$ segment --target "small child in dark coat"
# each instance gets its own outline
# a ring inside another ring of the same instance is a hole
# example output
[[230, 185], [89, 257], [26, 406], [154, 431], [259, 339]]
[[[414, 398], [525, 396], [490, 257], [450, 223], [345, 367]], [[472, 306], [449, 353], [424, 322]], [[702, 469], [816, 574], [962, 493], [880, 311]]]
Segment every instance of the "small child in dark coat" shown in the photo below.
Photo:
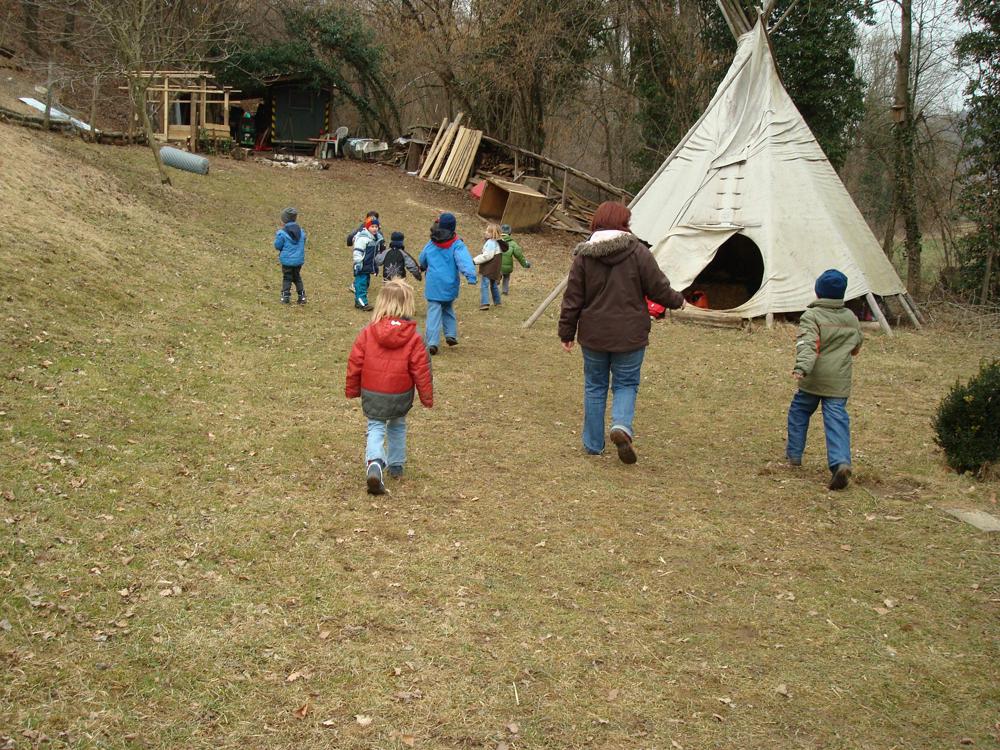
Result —
[[422, 273], [416, 261], [405, 250], [403, 232], [396, 231], [391, 234], [389, 246], [376, 257], [376, 265], [382, 269], [383, 279], [389, 281], [395, 278], [405, 279], [408, 271], [418, 281], [422, 280]]

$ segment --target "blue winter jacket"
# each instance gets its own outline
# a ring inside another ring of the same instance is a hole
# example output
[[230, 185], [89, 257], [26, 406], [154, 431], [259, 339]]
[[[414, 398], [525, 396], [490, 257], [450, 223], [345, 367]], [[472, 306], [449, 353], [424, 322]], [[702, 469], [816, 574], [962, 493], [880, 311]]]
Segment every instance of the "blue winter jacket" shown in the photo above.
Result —
[[300, 266], [304, 264], [305, 254], [306, 232], [295, 222], [289, 222], [277, 231], [274, 242], [275, 249], [279, 251], [278, 261], [285, 266]]
[[427, 300], [438, 302], [450, 302], [458, 297], [460, 283], [459, 274], [464, 275], [470, 284], [475, 284], [477, 279], [476, 270], [469, 252], [463, 241], [458, 237], [447, 247], [443, 247], [432, 241], [428, 242], [420, 254], [418, 261], [420, 268], [425, 271], [425, 296]]

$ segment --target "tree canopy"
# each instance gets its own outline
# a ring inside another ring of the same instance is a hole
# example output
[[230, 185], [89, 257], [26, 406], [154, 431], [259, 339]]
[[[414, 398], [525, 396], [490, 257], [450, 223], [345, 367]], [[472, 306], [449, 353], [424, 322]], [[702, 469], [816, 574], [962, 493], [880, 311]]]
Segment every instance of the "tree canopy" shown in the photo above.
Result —
[[1000, 296], [1000, 274], [997, 270], [997, 248], [1000, 243], [1000, 6], [993, 0], [961, 0], [958, 11], [976, 29], [961, 37], [957, 45], [960, 58], [976, 72], [967, 89], [967, 148], [965, 154], [968, 167], [962, 198], [962, 207], [967, 217], [975, 223], [975, 230], [963, 239], [960, 247], [961, 263], [959, 282], [961, 288], [982, 303]]

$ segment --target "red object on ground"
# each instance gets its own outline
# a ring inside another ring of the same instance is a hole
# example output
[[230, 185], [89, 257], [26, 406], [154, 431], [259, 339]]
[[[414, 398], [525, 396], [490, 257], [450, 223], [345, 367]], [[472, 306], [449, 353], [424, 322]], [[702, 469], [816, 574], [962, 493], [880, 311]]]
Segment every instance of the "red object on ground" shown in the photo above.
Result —
[[703, 291], [697, 290], [692, 292], [689, 300], [692, 305], [704, 309], [710, 309], [709, 299]]
[[654, 318], [659, 319], [663, 318], [667, 309], [663, 306], [647, 298], [645, 298], [649, 315]]
[[483, 180], [471, 188], [469, 191], [470, 196], [475, 200], [480, 200], [484, 191], [486, 182], [487, 181]]

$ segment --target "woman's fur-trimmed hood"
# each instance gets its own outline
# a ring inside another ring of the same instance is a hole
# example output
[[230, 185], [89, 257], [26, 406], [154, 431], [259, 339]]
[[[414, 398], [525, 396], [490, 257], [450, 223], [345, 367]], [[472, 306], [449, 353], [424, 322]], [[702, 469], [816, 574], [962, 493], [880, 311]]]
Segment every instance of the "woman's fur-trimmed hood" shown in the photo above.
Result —
[[633, 235], [629, 233], [622, 233], [609, 239], [589, 240], [578, 244], [573, 251], [574, 256], [578, 255], [594, 258], [610, 265], [615, 265], [631, 255], [635, 250], [639, 240]]

